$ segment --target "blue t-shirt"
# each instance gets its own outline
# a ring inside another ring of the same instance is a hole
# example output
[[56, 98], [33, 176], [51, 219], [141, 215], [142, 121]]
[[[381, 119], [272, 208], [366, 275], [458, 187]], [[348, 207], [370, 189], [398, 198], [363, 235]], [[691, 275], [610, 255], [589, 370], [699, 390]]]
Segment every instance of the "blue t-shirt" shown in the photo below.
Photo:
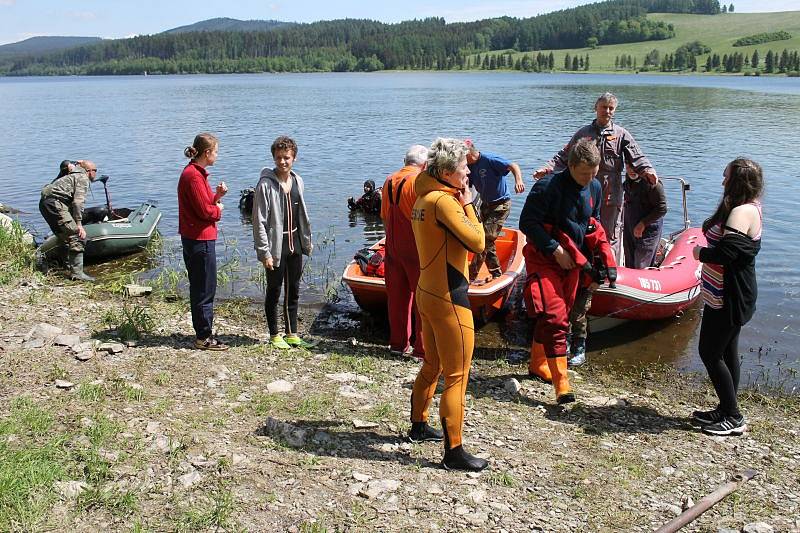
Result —
[[481, 151], [479, 159], [473, 164], [468, 166], [470, 172], [469, 177], [470, 185], [474, 186], [481, 198], [481, 202], [488, 203], [495, 202], [501, 200], [510, 199], [511, 195], [507, 184], [504, 178], [509, 172], [510, 168], [510, 161], [498, 155]]

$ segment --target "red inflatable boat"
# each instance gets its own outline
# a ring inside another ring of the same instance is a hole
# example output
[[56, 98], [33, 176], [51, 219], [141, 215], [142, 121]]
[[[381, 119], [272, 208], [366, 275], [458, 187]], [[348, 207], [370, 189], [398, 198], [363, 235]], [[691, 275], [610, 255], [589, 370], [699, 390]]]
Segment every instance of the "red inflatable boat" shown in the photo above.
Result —
[[681, 178], [661, 178], [680, 181], [683, 195], [684, 227], [662, 239], [662, 251], [659, 255], [663, 257], [658, 266], [644, 269], [634, 269], [619, 267], [616, 288], [612, 289], [605, 285], [601, 286], [594, 295], [589, 313], [592, 318], [590, 322], [592, 331], [607, 329], [627, 320], [649, 320], [669, 318], [680, 314], [697, 300], [700, 294], [700, 277], [701, 263], [693, 258], [692, 251], [695, 245], [706, 246], [706, 241], [700, 228], [690, 228], [686, 203], [686, 192], [690, 186]]

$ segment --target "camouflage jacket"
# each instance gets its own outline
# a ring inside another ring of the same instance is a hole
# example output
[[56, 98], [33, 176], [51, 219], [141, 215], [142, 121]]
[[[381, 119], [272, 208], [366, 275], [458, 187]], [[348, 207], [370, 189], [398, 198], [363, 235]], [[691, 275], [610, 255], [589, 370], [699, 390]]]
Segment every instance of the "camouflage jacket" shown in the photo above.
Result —
[[81, 166], [77, 166], [72, 172], [53, 181], [42, 189], [42, 197], [50, 197], [58, 200], [69, 207], [72, 216], [76, 223], [80, 224], [84, 205], [87, 193], [89, 189], [91, 181], [85, 170]]

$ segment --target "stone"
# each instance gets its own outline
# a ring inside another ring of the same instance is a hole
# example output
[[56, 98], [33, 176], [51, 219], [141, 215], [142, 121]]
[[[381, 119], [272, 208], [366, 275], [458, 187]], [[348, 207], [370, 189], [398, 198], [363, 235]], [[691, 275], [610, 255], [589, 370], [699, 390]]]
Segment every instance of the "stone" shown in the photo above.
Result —
[[76, 335], [68, 335], [62, 334], [55, 337], [53, 341], [53, 345], [72, 347], [76, 345], [80, 344], [80, 337]]
[[774, 533], [774, 528], [770, 525], [764, 522], [755, 522], [745, 525], [742, 529], [742, 533]]
[[372, 477], [366, 474], [363, 474], [359, 472], [355, 471], [353, 471], [352, 475], [355, 480], [361, 482], [366, 482], [372, 479]]
[[263, 430], [264, 434], [270, 436], [279, 438], [283, 440], [290, 446], [298, 448], [304, 446], [308, 432], [305, 430], [271, 417], [267, 417]]
[[45, 343], [45, 340], [37, 337], [26, 341], [22, 345], [24, 349], [36, 349], [44, 347]]
[[39, 323], [26, 335], [25, 340], [40, 338], [41, 339], [53, 339], [63, 333], [62, 329], [47, 323]]
[[216, 379], [221, 381], [227, 379], [228, 379], [230, 372], [226, 366], [222, 365], [215, 365], [211, 367], [211, 371], [215, 375]]
[[189, 488], [193, 485], [201, 481], [202, 477], [200, 473], [195, 470], [193, 470], [179, 477], [178, 480], [184, 488]]
[[486, 491], [477, 489], [470, 492], [468, 496], [473, 503], [478, 504], [482, 503], [485, 497]]
[[247, 462], [247, 458], [244, 454], [233, 453], [231, 457], [231, 462], [232, 466], [237, 466], [239, 465]]
[[427, 493], [433, 495], [439, 495], [444, 493], [444, 491], [440, 486], [436, 484], [431, 484], [427, 489]]
[[128, 284], [123, 287], [123, 292], [125, 296], [130, 297], [142, 297], [148, 295], [152, 293], [153, 289], [152, 287], [133, 284]]
[[342, 385], [337, 391], [339, 395], [347, 398], [362, 399], [366, 399], [367, 397], [366, 395], [360, 392], [354, 387], [351, 385]]
[[400, 481], [389, 479], [385, 479], [383, 480], [374, 480], [369, 482], [359, 493], [359, 495], [368, 499], [373, 499], [377, 498], [384, 493], [396, 491], [400, 485]]
[[155, 440], [155, 447], [163, 453], [168, 453], [178, 449], [182, 445], [177, 441], [172, 439], [165, 435], [158, 435]]
[[661, 468], [660, 471], [663, 476], [670, 477], [676, 472], [675, 468], [671, 466], [668, 466]]
[[101, 352], [105, 352], [111, 354], [115, 354], [123, 352], [125, 348], [124, 344], [111, 342], [107, 342], [105, 343], [98, 344], [97, 351]]
[[88, 483], [80, 481], [59, 481], [54, 483], [54, 487], [65, 499], [74, 499], [90, 487]]
[[293, 383], [281, 379], [268, 384], [267, 387], [267, 392], [273, 394], [283, 393], [287, 393], [293, 391], [295, 387]]
[[158, 431], [160, 427], [160, 423], [156, 421], [151, 421], [146, 424], [145, 432], [149, 434], [154, 434]]
[[522, 388], [520, 382], [515, 378], [511, 378], [506, 380], [504, 384], [504, 389], [510, 394], [515, 395], [519, 393]]
[[379, 427], [379, 424], [374, 422], [360, 420], [358, 419], [352, 419], [352, 423], [355, 429], [371, 429]]
[[684, 512], [695, 505], [695, 503], [692, 497], [688, 495], [684, 495], [682, 499], [681, 507]]
[[69, 381], [60, 379], [56, 379], [58, 380], [55, 380], [55, 386], [60, 389], [69, 389], [74, 388], [75, 384]]
[[358, 377], [356, 374], [348, 372], [341, 372], [343, 373], [328, 374], [324, 375], [329, 379], [338, 382], [342, 383], [346, 383], [356, 381]]
[[82, 362], [88, 361], [94, 357], [94, 352], [80, 352], [75, 355], [76, 359]]

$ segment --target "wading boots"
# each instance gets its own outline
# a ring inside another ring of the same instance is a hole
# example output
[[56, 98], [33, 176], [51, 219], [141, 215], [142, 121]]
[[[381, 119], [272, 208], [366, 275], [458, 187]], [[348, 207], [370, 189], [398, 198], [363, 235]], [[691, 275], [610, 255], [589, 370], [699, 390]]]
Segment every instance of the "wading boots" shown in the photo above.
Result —
[[80, 252], [68, 251], [68, 259], [70, 271], [70, 279], [76, 281], [84, 281], [91, 282], [95, 281], [95, 278], [88, 275], [84, 272], [84, 253]]

